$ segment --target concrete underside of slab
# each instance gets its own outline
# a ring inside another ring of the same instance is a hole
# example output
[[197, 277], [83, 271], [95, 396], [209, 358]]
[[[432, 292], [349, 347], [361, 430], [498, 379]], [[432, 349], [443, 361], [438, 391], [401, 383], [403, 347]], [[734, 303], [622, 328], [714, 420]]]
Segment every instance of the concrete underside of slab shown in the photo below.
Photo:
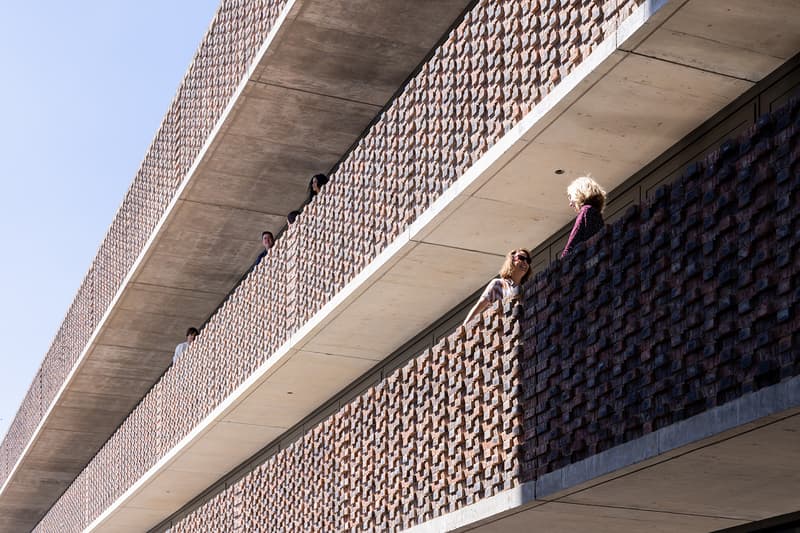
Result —
[[[610, 190], [647, 164], [800, 50], [800, 35], [793, 21], [800, 17], [800, 6], [792, 2], [726, 2], [724, 9], [711, 9], [708, 2], [696, 1], [645, 4], [620, 26], [619, 30], [483, 157], [417, 221], [301, 329], [213, 413], [90, 526], [103, 531], [133, 531], [152, 527], [344, 387], [472, 292], [498, 269], [502, 254], [520, 243], [536, 246], [574, 217], [563, 198], [569, 178], [590, 169]], [[763, 38], [766, 27], [784, 36], [778, 41]]]
[[214, 133], [96, 331], [84, 353], [0, 491], [0, 531], [30, 530], [106, 441], [170, 363], [172, 351], [188, 326], [203, 324], [252, 263], [258, 251], [261, 230], [276, 231], [284, 224], [286, 214], [303, 203], [309, 177], [334, 165], [467, 6], [470, 0], [361, 1], [297, 0], [288, 4], [283, 17]]

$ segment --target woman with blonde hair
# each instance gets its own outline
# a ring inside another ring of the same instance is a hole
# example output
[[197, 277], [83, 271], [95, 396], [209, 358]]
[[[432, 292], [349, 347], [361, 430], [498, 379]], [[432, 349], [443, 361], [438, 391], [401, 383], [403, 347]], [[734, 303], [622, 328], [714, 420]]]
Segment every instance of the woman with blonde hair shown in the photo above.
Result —
[[605, 206], [606, 192], [599, 184], [590, 177], [584, 176], [576, 179], [568, 186], [567, 191], [570, 206], [578, 213], [567, 243], [560, 257], [565, 258], [576, 245], [588, 239], [604, 227], [602, 212]]
[[530, 252], [522, 247], [511, 251], [507, 254], [504, 263], [499, 272], [499, 277], [490, 281], [476, 303], [466, 316], [464, 325], [496, 301], [502, 301], [508, 299], [515, 299], [521, 297], [521, 285], [532, 275], [530, 266], [531, 260]]

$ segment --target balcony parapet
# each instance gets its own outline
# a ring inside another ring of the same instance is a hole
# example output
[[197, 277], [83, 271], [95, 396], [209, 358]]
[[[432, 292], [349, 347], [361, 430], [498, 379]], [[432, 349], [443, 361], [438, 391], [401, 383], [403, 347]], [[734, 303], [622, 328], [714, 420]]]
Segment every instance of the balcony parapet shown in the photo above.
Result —
[[[0, 486], [4, 486], [58, 393], [74, 370], [75, 365], [88, 346], [97, 326], [114, 301], [118, 291], [217, 123], [285, 4], [287, 0], [258, 0], [258, 10], [237, 2], [225, 0], [221, 3], [177, 92], [86, 274], [0, 447]], [[151, 374], [142, 380], [151, 384], [163, 368], [154, 365]]]
[[[296, 0], [235, 2], [226, 0], [220, 6], [50, 348], [0, 448], [0, 529], [28, 530], [75, 477], [168, 367], [171, 351], [187, 325], [204, 323], [253, 262], [258, 234], [265, 228], [278, 233], [287, 212], [303, 203], [308, 175], [332, 168], [465, 7], [469, 0], [391, 2], [381, 1], [334, 3], [323, 0]], [[308, 59], [325, 52], [325, 62]]]
[[168, 531], [284, 529], [288, 531], [407, 530], [423, 532], [447, 531], [488, 521], [492, 531], [566, 530], [584, 531], [593, 526], [637, 530], [643, 521], [685, 531], [707, 531], [796, 511], [798, 437], [800, 423], [799, 294], [788, 281], [800, 275], [800, 220], [787, 200], [800, 192], [800, 178], [790, 170], [800, 163], [800, 101], [794, 101], [686, 170], [677, 183], [660, 188], [651, 203], [635, 207], [565, 259], [548, 266], [525, 286], [523, 304], [496, 306], [396, 370], [192, 512], [173, 523]]
[[[750, 86], [751, 82], [619, 50], [637, 30], [649, 36], [668, 15], [651, 13], [652, 3], [612, 3], [607, 11], [580, 13], [588, 31], [578, 33], [587, 40], [564, 53], [560, 33], [554, 29], [535, 58], [518, 45], [540, 34], [539, 16], [523, 3], [513, 2], [500, 11], [489, 1], [474, 8], [347, 157], [328, 186], [211, 320], [200, 339], [151, 391], [106, 446], [137, 457], [126, 464], [104, 448], [52, 510], [50, 520], [74, 505], [89, 510], [75, 522], [79, 528], [128, 527], [141, 529], [191, 493], [181, 494], [170, 501], [137, 501], [158, 508], [133, 516], [141, 507], [121, 508], [159, 473], [186, 472], [187, 464], [170, 469], [185, 448], [198, 444], [218, 426], [252, 426], [245, 453], [257, 450], [316, 402], [320, 402], [409, 338], [421, 327], [462, 299], [496, 267], [498, 248], [508, 243], [497, 242], [498, 228], [525, 209], [543, 208], [528, 227], [508, 223], [502, 238], [520, 242], [539, 242], [570, 219], [568, 211], [552, 211], [564, 188], [542, 183], [544, 195], [518, 185], [529, 178], [531, 153], [563, 157], [575, 148], [552, 150], [540, 133], [550, 127], [558, 132], [588, 115], [580, 112], [580, 99], [623, 97], [634, 107], [664, 93], [661, 83], [672, 88], [670, 74], [681, 73], [691, 79], [669, 102], [671, 108], [632, 117], [633, 129], [642, 131], [638, 158], [648, 162]], [[310, 391], [302, 410], [285, 399], [295, 386], [311, 380], [314, 369], [327, 380], [323, 389]], [[195, 486], [222, 474], [229, 458], [207, 451], [196, 454], [217, 461], [194, 478]], [[615, 169], [608, 185], [619, 183], [642, 164], [629, 158], [604, 162]], [[324, 314], [347, 316], [347, 327], [329, 327], [324, 343], [308, 340], [330, 323], [317, 318]], [[259, 396], [253, 390], [279, 371], [292, 378]], [[269, 412], [251, 412], [220, 420], [246, 401], [267, 406]], [[500, 203], [512, 211], [483, 219], [469, 216]], [[552, 159], [542, 159], [533, 173], [550, 175]], [[490, 220], [490, 225], [473, 234], [464, 231], [477, 221]], [[519, 155], [514, 164], [525, 163], [524, 177], [507, 162]], [[363, 293], [373, 304], [349, 305]], [[615, 137], [612, 149], [622, 151], [627, 142]], [[553, 21], [570, 26], [570, 17], [552, 17]], [[435, 278], [426, 277], [424, 268], [437, 267]], [[402, 272], [384, 276], [402, 261]], [[617, 121], [610, 127], [629, 127], [632, 123]], [[455, 65], [467, 66], [470, 73], [451, 69]], [[670, 14], [683, 4], [675, 3], [665, 10]], [[409, 296], [403, 291], [412, 285], [416, 292]], [[145, 434], [150, 444], [136, 443]], [[214, 438], [225, 439], [221, 428]], [[518, 192], [517, 203], [507, 197]], [[506, 76], [515, 82], [506, 88]], [[698, 90], [693, 83], [714, 91]], [[647, 129], [659, 123], [662, 130]]]

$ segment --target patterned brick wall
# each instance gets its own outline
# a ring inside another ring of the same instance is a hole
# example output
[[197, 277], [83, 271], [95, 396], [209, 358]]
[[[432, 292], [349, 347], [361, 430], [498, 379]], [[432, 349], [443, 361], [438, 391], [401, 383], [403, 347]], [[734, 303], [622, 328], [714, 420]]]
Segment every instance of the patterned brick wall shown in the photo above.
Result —
[[525, 413], [524, 480], [528, 480], [800, 373], [800, 210], [800, 114], [797, 100], [774, 115], [763, 118], [740, 140], [728, 142], [701, 162], [688, 167], [679, 181], [658, 191], [653, 202], [640, 210], [634, 209], [579, 250], [570, 260], [556, 263], [537, 277], [526, 304], [523, 408]]
[[[88, 524], [186, 435], [302, 325], [433, 202], [455, 180], [603, 40], [641, 0], [623, 2], [575, 0], [558, 4], [527, 0], [480, 1], [343, 162], [329, 184], [277, 243], [270, 253], [213, 316], [196, 342], [156, 385], [78, 478], [87, 503]], [[65, 511], [59, 501], [40, 524], [41, 531], [60, 522], [59, 515]], [[300, 270], [293, 267], [299, 250], [320, 259]], [[102, 466], [104, 457], [111, 457], [112, 474]]]
[[203, 531], [263, 531], [280, 529], [290, 531], [400, 530], [518, 485], [518, 451], [520, 443], [521, 414], [517, 408], [519, 389], [516, 351], [508, 348], [519, 343], [519, 326], [512, 306], [504, 309], [495, 308], [486, 313], [483, 322], [474, 321], [469, 329], [463, 328], [403, 366], [219, 495], [172, 527], [172, 533]]
[[0, 447], [0, 485], [5, 481], [53, 399], [77, 360], [124, 279], [231, 97], [284, 5], [286, 0], [223, 0], [133, 181], [121, 204], [77, 293]]
[[633, 209], [565, 260], [555, 263], [528, 283], [524, 305], [498, 313], [493, 310], [395, 372], [211, 500], [172, 526], [171, 533], [202, 531], [290, 531], [399, 530], [430, 519], [738, 397], [800, 373], [800, 213], [792, 207], [800, 198], [800, 101], [758, 122], [739, 142], [729, 142], [702, 162], [688, 167], [680, 181], [659, 191], [651, 205]]
[[[233, 486], [216, 495], [203, 505], [203, 512], [193, 513], [185, 518], [178, 527], [172, 529], [172, 531], [203, 532], [230, 532], [239, 531], [243, 533], [248, 531], [259, 532], [265, 529], [263, 524], [259, 524], [254, 528], [248, 530], [242, 528], [243, 496], [241, 488], [237, 486]], [[264, 507], [262, 502], [251, 501], [247, 504], [259, 508]]]

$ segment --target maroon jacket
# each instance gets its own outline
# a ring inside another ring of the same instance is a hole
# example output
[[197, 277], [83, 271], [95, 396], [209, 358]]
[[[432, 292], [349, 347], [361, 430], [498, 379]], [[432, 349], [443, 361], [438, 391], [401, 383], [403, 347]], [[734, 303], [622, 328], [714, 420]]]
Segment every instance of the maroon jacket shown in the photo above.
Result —
[[600, 210], [593, 206], [586, 204], [581, 207], [577, 215], [574, 225], [564, 250], [561, 255], [561, 259], [567, 256], [576, 245], [586, 240], [599, 231], [604, 227], [604, 221]]

